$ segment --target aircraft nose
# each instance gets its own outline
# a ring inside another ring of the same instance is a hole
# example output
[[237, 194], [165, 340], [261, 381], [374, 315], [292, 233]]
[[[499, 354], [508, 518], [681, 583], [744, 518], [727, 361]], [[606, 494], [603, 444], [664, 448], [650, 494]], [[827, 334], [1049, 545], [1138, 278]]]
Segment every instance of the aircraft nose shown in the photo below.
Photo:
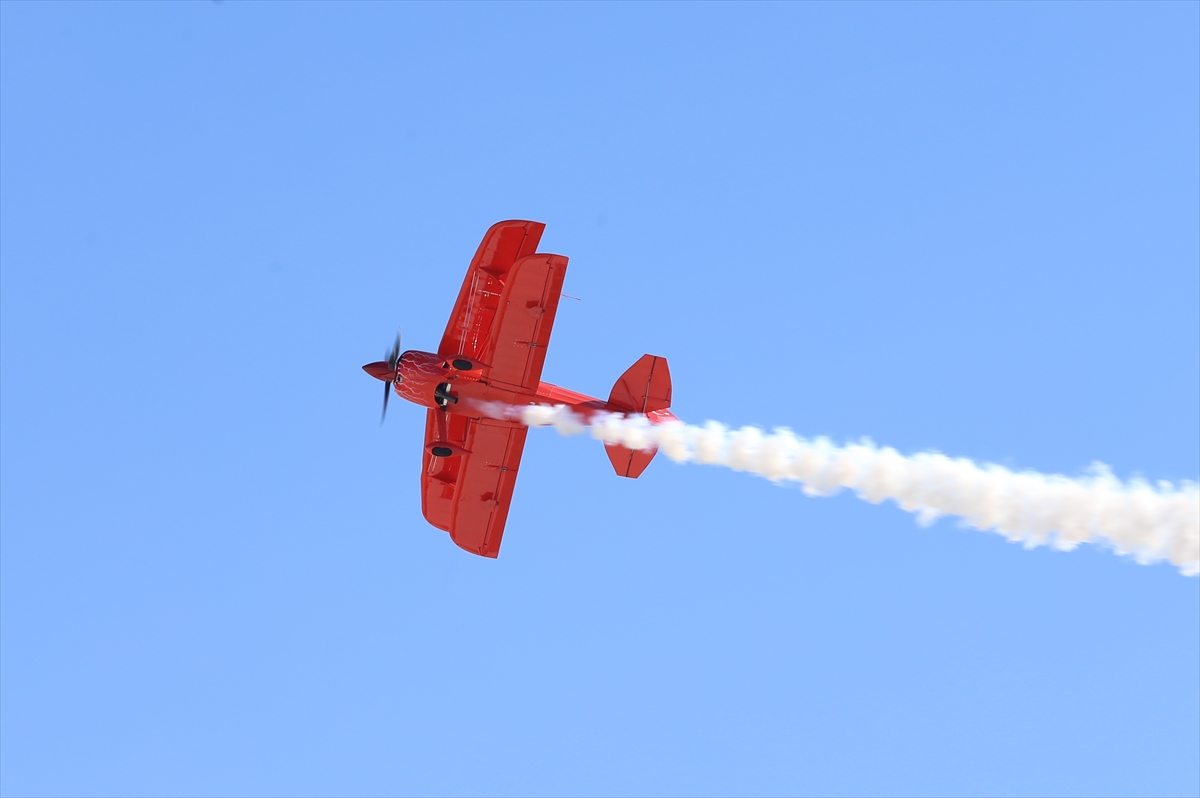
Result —
[[367, 364], [362, 367], [364, 371], [373, 377], [382, 381], [389, 382], [395, 381], [396, 375], [396, 370], [386, 361], [379, 361]]

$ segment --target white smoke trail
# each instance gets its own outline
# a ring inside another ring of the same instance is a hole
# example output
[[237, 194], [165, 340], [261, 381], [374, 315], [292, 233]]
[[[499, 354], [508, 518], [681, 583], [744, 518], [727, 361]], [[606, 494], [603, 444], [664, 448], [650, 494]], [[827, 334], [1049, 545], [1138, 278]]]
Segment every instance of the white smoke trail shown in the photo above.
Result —
[[1065, 551], [1085, 542], [1111, 545], [1118, 553], [1132, 555], [1142, 564], [1167, 559], [1186, 575], [1200, 574], [1200, 490], [1195, 483], [1151, 485], [1139, 479], [1123, 484], [1103, 464], [1094, 464], [1084, 478], [1011, 471], [998, 465], [980, 464], [931, 451], [905, 457], [892, 448], [880, 448], [868, 441], [838, 447], [826, 438], [804, 439], [783, 428], [768, 434], [752, 426], [733, 430], [711, 420], [701, 427], [674, 421], [652, 426], [643, 415], [598, 414], [585, 421], [566, 406], [534, 406], [506, 411], [530, 427], [553, 426], [565, 435], [577, 434], [590, 426], [594, 438], [636, 449], [659, 448], [674, 461], [722, 465], [776, 481], [798, 481], [809, 496], [829, 496], [846, 487], [873, 504], [892, 499], [926, 526], [942, 515], [960, 516], [965, 523], [982, 530], [991, 529], [1030, 548], [1048, 544]]

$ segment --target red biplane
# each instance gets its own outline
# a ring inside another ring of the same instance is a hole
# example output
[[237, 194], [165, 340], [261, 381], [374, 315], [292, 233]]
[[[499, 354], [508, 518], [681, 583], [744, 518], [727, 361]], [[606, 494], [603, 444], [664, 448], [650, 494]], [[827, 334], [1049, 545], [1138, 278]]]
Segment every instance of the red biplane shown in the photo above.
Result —
[[[401, 353], [399, 336], [387, 360], [364, 365], [365, 372], [385, 382], [384, 414], [390, 393], [427, 408], [421, 489], [423, 515], [433, 526], [447, 531], [460, 548], [487, 557], [497, 558], [528, 428], [518, 420], [522, 408], [531, 405], [566, 405], [585, 420], [600, 411], [644, 415], [653, 425], [670, 419], [671, 381], [666, 359], [645, 354], [618, 379], [606, 401], [539, 381], [568, 263], [566, 256], [536, 253], [545, 224], [528, 221], [507, 221], [494, 224], [486, 233], [470, 265], [436, 354], [412, 350]], [[636, 479], [657, 453], [607, 444], [607, 454], [618, 475]]]

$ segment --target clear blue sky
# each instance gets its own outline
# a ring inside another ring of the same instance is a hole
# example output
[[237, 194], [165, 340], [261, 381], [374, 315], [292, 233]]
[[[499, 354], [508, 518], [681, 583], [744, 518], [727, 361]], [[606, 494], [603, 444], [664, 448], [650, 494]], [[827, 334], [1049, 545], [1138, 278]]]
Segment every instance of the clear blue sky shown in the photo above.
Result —
[[0, 327], [2, 350], [0, 509], [0, 791], [5, 795], [1200, 795], [1200, 581], [1099, 550], [1027, 550], [947, 520], [921, 529], [906, 512], [844, 496], [814, 499], [745, 474], [658, 459], [637, 482], [615, 477], [598, 441], [531, 431], [500, 560], [470, 557], [422, 520], [417, 492], [423, 412], [398, 402], [380, 429], [378, 384], [361, 372], [403, 324], [406, 348], [435, 349], [467, 263], [486, 227], [506, 217], [545, 221], [544, 249], [571, 256], [566, 292], [543, 377], [600, 396], [645, 351], [669, 358], [681, 418], [760, 424], [1075, 475], [1099, 459], [1123, 478], [1196, 479], [1200, 464], [1200, 4], [255, 4], [231, 3], [0, 3]]

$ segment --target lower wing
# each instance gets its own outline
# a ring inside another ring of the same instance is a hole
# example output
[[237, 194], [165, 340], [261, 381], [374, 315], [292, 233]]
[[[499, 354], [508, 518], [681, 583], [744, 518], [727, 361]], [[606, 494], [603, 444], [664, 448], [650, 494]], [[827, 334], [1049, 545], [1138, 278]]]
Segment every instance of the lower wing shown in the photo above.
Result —
[[[463, 549], [482, 556], [494, 558], [498, 555], [528, 427], [517, 423], [483, 418], [474, 419], [451, 413], [446, 413], [448, 440], [464, 449], [467, 453], [450, 457], [434, 457], [426, 448], [424, 455], [422, 478], [422, 510], [429, 523], [450, 533], [452, 540]], [[446, 411], [430, 409], [427, 413], [426, 444], [439, 439], [437, 414]]]

